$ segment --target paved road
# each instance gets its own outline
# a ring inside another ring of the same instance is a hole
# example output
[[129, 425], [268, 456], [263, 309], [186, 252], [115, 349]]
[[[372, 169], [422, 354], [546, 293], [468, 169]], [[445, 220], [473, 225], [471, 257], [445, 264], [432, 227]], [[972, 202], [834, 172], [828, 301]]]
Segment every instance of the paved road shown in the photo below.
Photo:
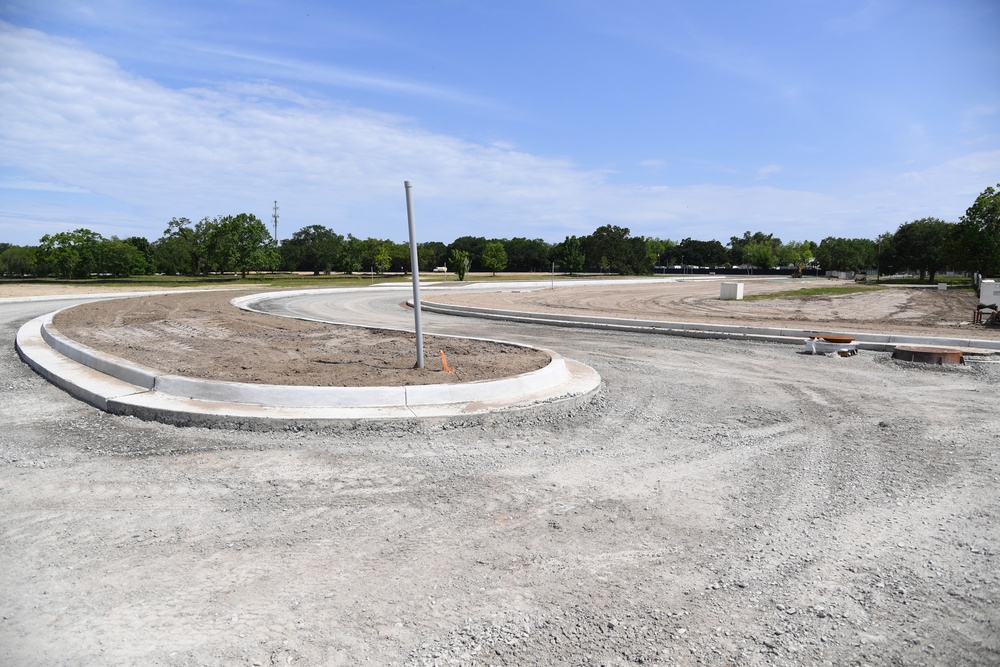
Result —
[[[8, 340], [0, 362], [0, 664], [431, 664], [451, 661], [502, 664], [999, 664], [1000, 651], [1000, 435], [995, 428], [1000, 365], [930, 369], [890, 361], [885, 354], [865, 353], [848, 359], [800, 356], [786, 346], [558, 329], [426, 314], [426, 330], [494, 337], [548, 346], [597, 369], [605, 380], [602, 393], [589, 407], [568, 412], [267, 433], [178, 428], [99, 413], [43, 381], [18, 361], [11, 342], [20, 323], [80, 297], [40, 303], [0, 303], [0, 334]], [[369, 323], [409, 322], [401, 290], [339, 294], [334, 302], [292, 301], [287, 307]]]

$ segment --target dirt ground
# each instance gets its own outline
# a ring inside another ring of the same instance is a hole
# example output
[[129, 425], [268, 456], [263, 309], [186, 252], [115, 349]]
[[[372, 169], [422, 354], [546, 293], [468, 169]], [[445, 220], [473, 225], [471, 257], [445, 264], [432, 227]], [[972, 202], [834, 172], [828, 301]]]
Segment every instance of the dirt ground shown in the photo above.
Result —
[[82, 296], [107, 293], [157, 291], [163, 288], [152, 286], [83, 285], [40, 283], [6, 282], [0, 282], [0, 298], [13, 298], [62, 295], [69, 296], [77, 295]]
[[[894, 287], [843, 295], [755, 300], [721, 300], [719, 281], [692, 281], [655, 284], [561, 287], [527, 292], [476, 292], [435, 295], [427, 299], [445, 303], [513, 310], [685, 322], [774, 327], [937, 336], [1000, 339], [1000, 327], [985, 327], [971, 324], [977, 299], [973, 291], [914, 287]], [[809, 280], [752, 280], [743, 280], [745, 297], [802, 288], [854, 285], [853, 281]]]
[[424, 336], [424, 369], [414, 369], [416, 357], [415, 335], [400, 332], [331, 325], [242, 311], [229, 303], [236, 292], [201, 292], [92, 302], [58, 313], [53, 325], [64, 334], [94, 348], [167, 373], [212, 380], [298, 386], [384, 386], [470, 382], [513, 376], [543, 368], [549, 361], [549, 355], [530, 348], [456, 338]]
[[[235, 293], [213, 291], [93, 302], [60, 313], [53, 322], [59, 331], [92, 347], [167, 373], [224, 381], [311, 386], [366, 386], [429, 384], [497, 379], [535, 370], [547, 363], [547, 356], [530, 349], [450, 338], [426, 337], [424, 370], [414, 369], [415, 339], [411, 334], [321, 324], [240, 311], [228, 303]], [[1000, 339], [1000, 329], [970, 324], [977, 298], [969, 291], [916, 288], [894, 288], [837, 296], [739, 301], [720, 301], [718, 281], [595, 286], [563, 286], [553, 290], [435, 294], [424, 300], [493, 308], [659, 320], [856, 331]], [[745, 296], [827, 283], [832, 281], [759, 281], [745, 281]], [[451, 371], [445, 372], [441, 352]]]
[[[227, 666], [231, 665], [568, 666], [1000, 666], [1000, 364], [986, 359], [955, 368], [912, 364], [867, 350], [848, 358], [800, 355], [794, 346], [562, 328], [437, 316], [439, 331], [517, 341], [551, 349], [596, 368], [603, 380], [601, 393], [586, 405], [449, 420], [294, 425], [280, 431], [183, 428], [106, 414], [74, 399], [33, 373], [7, 344], [0, 357], [0, 662], [13, 667], [103, 665]], [[925, 313], [922, 292], [897, 290], [884, 315], [920, 312], [921, 322], [959, 321], [968, 303]], [[21, 324], [56, 307], [52, 303], [0, 303], [0, 335], [11, 341]], [[670, 297], [693, 308], [772, 309], [775, 302], [713, 303], [718, 284], [688, 287], [705, 293]], [[373, 292], [373, 314], [397, 313], [395, 296]], [[604, 313], [641, 294], [633, 287], [597, 308]], [[966, 325], [919, 325], [928, 333], [966, 331]], [[832, 299], [841, 314], [853, 299]], [[872, 314], [858, 306], [857, 322]]]

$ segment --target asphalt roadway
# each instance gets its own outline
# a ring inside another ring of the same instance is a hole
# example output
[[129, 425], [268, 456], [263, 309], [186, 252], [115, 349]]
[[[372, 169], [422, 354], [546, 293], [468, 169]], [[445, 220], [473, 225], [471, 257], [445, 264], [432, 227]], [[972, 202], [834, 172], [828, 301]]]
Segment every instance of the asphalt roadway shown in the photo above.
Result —
[[[751, 664], [1000, 664], [1000, 433], [996, 427], [1000, 365], [984, 363], [958, 368], [920, 367], [867, 351], [850, 358], [803, 356], [787, 345], [561, 329], [424, 313], [424, 331], [516, 341], [546, 347], [598, 369], [605, 384], [592, 403], [562, 412], [257, 433], [170, 426], [100, 413], [42, 380], [19, 360], [11, 344], [21, 323], [84, 298], [0, 302], [0, 333], [8, 339], [0, 368], [0, 665], [158, 664]], [[373, 289], [314, 301], [304, 297], [285, 305], [298, 315], [409, 329], [413, 319], [399, 290]]]

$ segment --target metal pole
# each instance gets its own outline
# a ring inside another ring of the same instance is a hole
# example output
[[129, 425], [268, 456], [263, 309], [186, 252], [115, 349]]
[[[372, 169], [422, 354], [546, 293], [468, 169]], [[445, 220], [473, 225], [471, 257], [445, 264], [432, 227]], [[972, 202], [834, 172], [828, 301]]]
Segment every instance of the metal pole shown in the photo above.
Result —
[[411, 185], [410, 181], [404, 181], [404, 185], [406, 197], [410, 250], [412, 282], [413, 288], [413, 303], [415, 326], [417, 359], [415, 368], [424, 368], [424, 362], [419, 284], [419, 269], [415, 227], [411, 194]]
[[554, 268], [555, 264], [553, 260], [552, 265], [551, 284], [551, 288], [554, 289]]

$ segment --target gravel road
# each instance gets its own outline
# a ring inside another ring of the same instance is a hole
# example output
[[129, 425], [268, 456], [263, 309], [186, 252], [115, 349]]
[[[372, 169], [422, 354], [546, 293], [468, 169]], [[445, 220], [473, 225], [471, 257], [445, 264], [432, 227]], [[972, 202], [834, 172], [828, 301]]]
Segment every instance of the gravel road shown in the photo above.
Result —
[[[940, 368], [892, 361], [885, 353], [863, 352], [852, 358], [801, 356], [791, 346], [683, 339], [518, 325], [427, 315], [424, 329], [497, 338], [548, 347], [596, 368], [605, 380], [602, 392], [589, 406], [560, 411], [429, 423], [410, 422], [265, 433], [179, 428], [104, 414], [72, 399], [31, 372], [8, 345], [0, 358], [0, 655], [0, 665], [357, 665], [603, 665], [1000, 664], [1000, 427], [997, 420], [1000, 363]], [[0, 304], [0, 333], [10, 342], [21, 323], [68, 302]], [[398, 299], [385, 293], [360, 309], [373, 318], [392, 317]]]

